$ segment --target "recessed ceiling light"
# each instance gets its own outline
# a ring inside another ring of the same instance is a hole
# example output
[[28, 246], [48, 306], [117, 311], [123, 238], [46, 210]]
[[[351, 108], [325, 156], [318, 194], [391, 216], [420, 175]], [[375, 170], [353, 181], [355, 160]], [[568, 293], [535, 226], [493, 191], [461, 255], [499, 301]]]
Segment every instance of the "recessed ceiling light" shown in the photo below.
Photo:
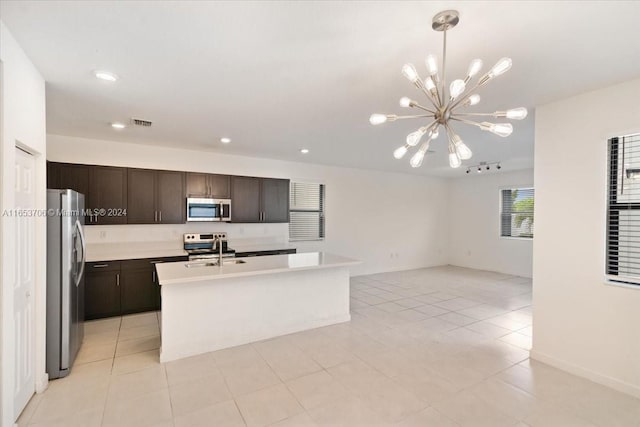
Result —
[[127, 126], [126, 125], [122, 123], [114, 122], [115, 123], [111, 123], [111, 126], [116, 129], [123, 129]]
[[230, 143], [231, 141], [231, 139], [227, 137], [224, 137], [220, 139], [220, 142], [226, 144]]
[[303, 154], [305, 154], [309, 153], [309, 150], [305, 148], [304, 148], [299, 151]]
[[99, 70], [94, 72], [95, 77], [99, 79], [111, 82], [114, 82], [118, 80], [118, 76], [115, 74], [107, 71], [103, 71]]

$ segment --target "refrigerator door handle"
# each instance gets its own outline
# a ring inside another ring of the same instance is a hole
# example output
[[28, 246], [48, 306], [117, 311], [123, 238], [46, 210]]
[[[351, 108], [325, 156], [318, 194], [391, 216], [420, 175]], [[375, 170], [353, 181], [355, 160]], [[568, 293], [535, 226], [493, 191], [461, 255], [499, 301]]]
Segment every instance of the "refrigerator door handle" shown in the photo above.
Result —
[[78, 286], [83, 276], [85, 267], [86, 253], [86, 245], [85, 238], [80, 221], [77, 219], [75, 225], [78, 231], [81, 241], [82, 252], [81, 265], [80, 271], [76, 277], [76, 286]]

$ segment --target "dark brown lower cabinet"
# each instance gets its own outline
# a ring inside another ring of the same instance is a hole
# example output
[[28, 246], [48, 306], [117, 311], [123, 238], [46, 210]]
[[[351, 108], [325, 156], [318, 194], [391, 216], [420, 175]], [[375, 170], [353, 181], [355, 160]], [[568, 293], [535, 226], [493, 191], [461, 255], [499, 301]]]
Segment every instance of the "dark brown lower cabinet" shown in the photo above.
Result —
[[85, 268], [86, 273], [85, 282], [85, 319], [88, 320], [113, 316], [117, 316], [121, 314], [120, 296], [120, 262], [98, 262], [94, 263], [88, 263]]
[[187, 261], [188, 257], [166, 257], [168, 258], [144, 259], [88, 263], [86, 268], [87, 272], [85, 280], [85, 316], [86, 320], [157, 310], [161, 309], [160, 289], [154, 264], [165, 262], [174, 262]]
[[154, 266], [146, 260], [130, 260], [122, 262], [121, 297], [121, 304], [122, 314], [127, 314], [139, 312], [157, 310], [158, 308], [155, 290], [154, 275]]

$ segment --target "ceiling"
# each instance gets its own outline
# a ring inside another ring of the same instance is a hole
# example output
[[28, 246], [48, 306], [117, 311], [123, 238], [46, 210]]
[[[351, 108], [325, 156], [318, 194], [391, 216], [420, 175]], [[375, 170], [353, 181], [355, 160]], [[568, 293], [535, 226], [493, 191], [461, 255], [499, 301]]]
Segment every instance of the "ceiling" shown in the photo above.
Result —
[[[460, 124], [456, 128], [475, 155], [463, 164], [502, 161], [503, 171], [533, 167], [534, 106], [640, 76], [640, 2], [589, 1], [579, 2], [514, 1], [432, 2], [170, 2], [116, 2], [2, 1], [0, 8], [1, 18], [47, 81], [47, 121], [48, 133], [324, 164], [429, 175], [454, 176], [464, 174], [464, 167], [453, 171], [448, 166], [446, 145], [442, 137], [431, 144], [434, 151], [417, 170], [391, 156], [394, 149], [421, 124], [417, 119], [372, 127], [367, 120], [373, 112], [402, 113], [397, 101], [402, 95], [420, 99], [420, 93], [399, 73], [403, 63], [412, 62], [425, 75], [424, 57], [430, 52], [441, 56], [442, 34], [431, 30], [431, 17], [439, 11], [454, 8], [460, 12], [460, 24], [448, 34], [447, 76], [463, 77], [472, 58], [483, 58], [486, 69], [504, 55], [513, 58], [513, 68], [481, 90], [482, 102], [473, 110], [485, 112], [521, 106], [531, 109], [528, 119], [514, 123], [514, 133], [506, 139]], [[153, 120], [152, 128], [128, 128], [117, 132], [108, 125], [115, 121], [127, 122], [132, 117]], [[110, 70], [121, 77], [117, 83], [100, 82], [92, 74], [95, 69]], [[234, 140], [225, 146], [218, 141], [223, 136]], [[305, 156], [298, 151], [304, 147], [311, 151]]]

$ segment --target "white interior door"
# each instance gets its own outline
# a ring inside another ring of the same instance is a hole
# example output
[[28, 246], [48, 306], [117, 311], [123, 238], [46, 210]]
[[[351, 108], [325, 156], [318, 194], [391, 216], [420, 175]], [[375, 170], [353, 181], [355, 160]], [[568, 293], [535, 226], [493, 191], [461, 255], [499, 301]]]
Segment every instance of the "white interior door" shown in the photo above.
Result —
[[[15, 236], [16, 248], [14, 295], [15, 360], [14, 393], [14, 412], [16, 417], [20, 414], [35, 391], [35, 375], [34, 371], [35, 359], [35, 317], [34, 304], [35, 282], [35, 216], [23, 215], [16, 218]], [[33, 156], [16, 147], [15, 180], [15, 206], [18, 210], [27, 211], [35, 209], [35, 194], [34, 190], [35, 162]]]

